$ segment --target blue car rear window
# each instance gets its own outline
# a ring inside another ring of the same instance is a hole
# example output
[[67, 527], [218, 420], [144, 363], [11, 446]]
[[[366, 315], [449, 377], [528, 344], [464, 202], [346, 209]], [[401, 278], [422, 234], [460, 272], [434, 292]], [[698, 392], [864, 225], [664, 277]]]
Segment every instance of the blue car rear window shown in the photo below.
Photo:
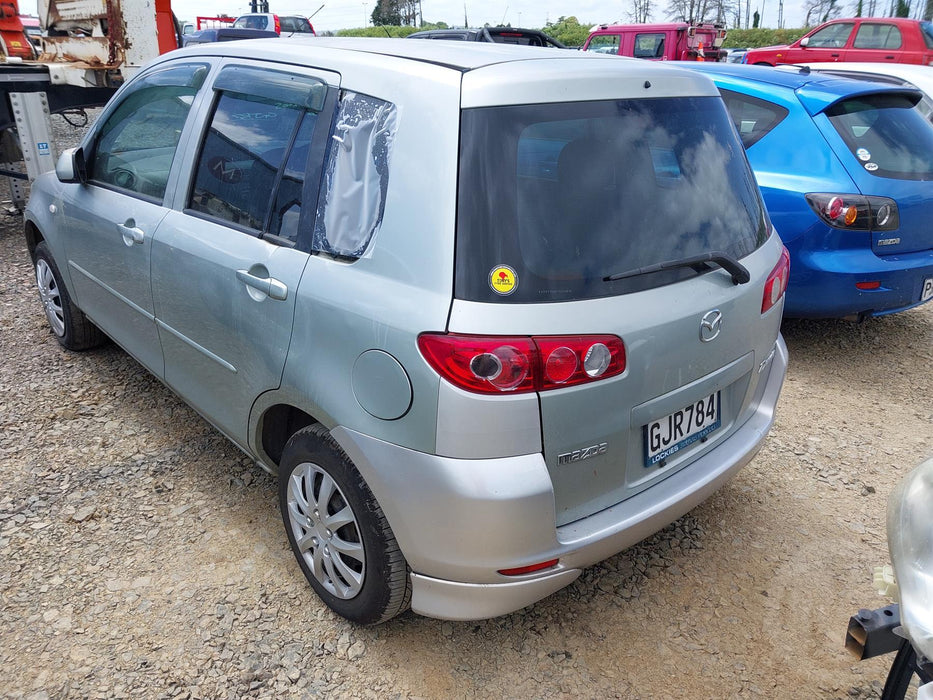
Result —
[[[754, 179], [722, 101], [718, 97], [672, 98], [525, 105], [464, 110], [462, 114], [455, 285], [455, 296], [466, 300], [520, 303], [574, 300], [618, 295], [673, 283], [704, 271], [684, 268], [606, 282], [606, 276], [713, 251], [722, 251], [738, 259], [750, 254], [767, 239], [769, 227]], [[506, 267], [518, 278], [506, 296], [496, 291], [490, 277]]]
[[827, 115], [851, 152], [868, 172], [880, 177], [909, 180], [933, 180], [933, 125], [924, 116], [914, 96], [891, 94], [878, 94], [847, 99], [829, 108]]

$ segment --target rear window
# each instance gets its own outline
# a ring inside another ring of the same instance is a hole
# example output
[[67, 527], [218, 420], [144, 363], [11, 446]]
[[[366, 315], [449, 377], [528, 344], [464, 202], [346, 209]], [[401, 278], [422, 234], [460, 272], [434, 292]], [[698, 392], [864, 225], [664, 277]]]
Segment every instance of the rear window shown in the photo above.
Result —
[[933, 180], [933, 127], [917, 106], [917, 96], [890, 94], [878, 94], [849, 99], [832, 106], [827, 112], [830, 121], [851, 152], [868, 172], [881, 177], [909, 180]]
[[489, 32], [493, 42], [499, 43], [536, 46], [540, 47], [548, 45], [539, 35], [520, 32]]
[[302, 33], [312, 33], [312, 28], [309, 21], [305, 18], [301, 17], [281, 17], [281, 28], [283, 32]]
[[[666, 270], [608, 282], [603, 277], [718, 250], [740, 259], [753, 251], [767, 239], [768, 227], [758, 191], [740, 143], [719, 97], [702, 97], [542, 104], [463, 110], [461, 122], [461, 156], [456, 253], [455, 295], [460, 299], [514, 303], [562, 301], [612, 296], [669, 284], [700, 273], [703, 269]], [[496, 284], [496, 273], [508, 284]]]
[[252, 29], [267, 30], [268, 21], [265, 16], [257, 15], [245, 15], [237, 19], [232, 26], [235, 28], [247, 28]]

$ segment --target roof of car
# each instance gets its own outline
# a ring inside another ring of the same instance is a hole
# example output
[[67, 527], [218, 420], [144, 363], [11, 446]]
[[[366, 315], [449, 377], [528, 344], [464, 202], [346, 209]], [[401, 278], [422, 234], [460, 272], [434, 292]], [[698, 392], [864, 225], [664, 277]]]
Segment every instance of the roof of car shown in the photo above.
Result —
[[[154, 64], [203, 56], [258, 60], [325, 70], [359, 91], [371, 91], [399, 76], [417, 75], [422, 94], [431, 81], [441, 90], [452, 88], [460, 93], [460, 108], [614, 99], [716, 96], [716, 88], [708, 78], [683, 68], [616, 56], [596, 55], [575, 51], [559, 51], [549, 48], [479, 42], [431, 41], [406, 41], [401, 39], [297, 37], [203, 44], [163, 54]], [[403, 81], [395, 86], [407, 90]]]
[[933, 71], [930, 67], [917, 64], [896, 63], [838, 62], [813, 62], [798, 65], [808, 66], [813, 70], [820, 71], [844, 73], [846, 72], [872, 74], [895, 77], [906, 80], [922, 79], [926, 81], [933, 81]]
[[751, 84], [762, 84], [782, 89], [794, 91], [800, 101], [811, 115], [816, 114], [842, 99], [850, 96], [882, 92], [894, 92], [920, 94], [915, 90], [893, 85], [848, 79], [824, 73], [812, 72], [806, 66], [795, 70], [768, 66], [705, 62], [704, 63], [684, 62], [687, 67], [710, 75], [727, 77], [736, 82]]
[[620, 23], [596, 25], [590, 28], [590, 33], [602, 31], [625, 30], [638, 30], [648, 32], [652, 30], [658, 31], [663, 30], [672, 30], [685, 29], [692, 26], [705, 29], [718, 29], [718, 26], [711, 23], [701, 23], [693, 24], [686, 22], [674, 22], [672, 23], [626, 24]]
[[813, 28], [815, 29], [830, 24], [850, 22], [874, 22], [900, 25], [902, 26], [918, 24], [925, 20], [920, 20], [908, 18], [884, 17], [851, 17], [847, 18], [835, 18]]
[[202, 45], [189, 50], [218, 55], [242, 55], [293, 62], [302, 51], [324, 49], [336, 51], [349, 51], [390, 56], [444, 66], [458, 71], [468, 71], [494, 64], [541, 59], [621, 61], [621, 57], [596, 55], [591, 53], [570, 51], [556, 52], [549, 48], [478, 42], [466, 44], [459, 42], [405, 41], [397, 39], [365, 38], [338, 38], [290, 37], [278, 39], [251, 40], [248, 46], [237, 46], [238, 42], [210, 45]]

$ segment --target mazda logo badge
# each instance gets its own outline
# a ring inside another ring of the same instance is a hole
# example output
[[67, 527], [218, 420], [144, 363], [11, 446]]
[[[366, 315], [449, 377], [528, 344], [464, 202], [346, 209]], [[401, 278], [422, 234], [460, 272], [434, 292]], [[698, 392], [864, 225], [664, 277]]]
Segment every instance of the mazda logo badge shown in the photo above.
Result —
[[717, 309], [713, 309], [705, 314], [701, 320], [700, 325], [700, 340], [703, 342], [710, 342], [716, 338], [720, 333], [722, 325], [722, 313]]

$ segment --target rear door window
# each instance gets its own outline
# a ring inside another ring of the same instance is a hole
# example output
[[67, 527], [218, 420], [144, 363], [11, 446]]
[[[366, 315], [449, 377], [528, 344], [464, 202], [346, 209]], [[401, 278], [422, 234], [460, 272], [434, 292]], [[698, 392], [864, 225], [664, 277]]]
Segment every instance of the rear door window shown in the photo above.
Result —
[[[246, 231], [267, 234], [291, 244], [297, 243], [302, 202], [307, 194], [305, 172], [320, 173], [323, 157], [324, 139], [314, 150], [316, 128], [327, 92], [327, 86], [317, 79], [273, 71], [234, 66], [223, 69], [213, 86], [218, 95], [211, 121], [198, 158], [194, 182], [187, 206], [188, 210], [234, 225]], [[316, 197], [316, 181], [312, 178], [308, 184], [312, 186], [311, 201]]]
[[933, 180], [933, 127], [917, 106], [919, 100], [915, 95], [877, 94], [848, 99], [834, 105], [827, 112], [830, 121], [850, 151], [867, 171], [876, 176], [908, 180]]
[[900, 30], [895, 25], [880, 23], [863, 22], [859, 28], [853, 44], [853, 48], [862, 49], [892, 50], [901, 48], [902, 42]]
[[721, 93], [733, 122], [736, 126], [745, 148], [749, 148], [756, 143], [779, 124], [788, 115], [788, 110], [780, 105], [768, 101], [727, 90], [721, 88]]
[[[523, 303], [586, 299], [627, 293], [668, 284], [699, 274], [707, 268], [668, 270], [607, 281], [608, 276], [713, 251], [723, 251], [738, 259], [747, 255], [763, 243], [769, 232], [758, 190], [721, 98], [715, 97], [542, 104], [463, 110], [461, 122], [461, 152], [456, 251], [455, 296], [466, 300]], [[492, 278], [506, 267], [517, 281], [503, 293]]]

